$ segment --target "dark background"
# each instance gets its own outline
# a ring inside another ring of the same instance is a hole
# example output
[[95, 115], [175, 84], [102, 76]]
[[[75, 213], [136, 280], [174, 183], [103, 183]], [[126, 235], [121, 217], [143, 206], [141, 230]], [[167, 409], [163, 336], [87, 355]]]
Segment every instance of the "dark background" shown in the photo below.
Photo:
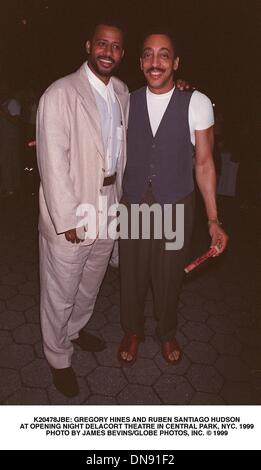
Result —
[[[153, 25], [166, 25], [179, 40], [181, 61], [177, 77], [185, 79], [201, 91], [207, 94], [215, 104], [216, 116], [219, 110], [224, 121], [222, 132], [225, 136], [226, 145], [232, 153], [234, 161], [242, 162], [240, 172], [247, 181], [243, 184], [245, 194], [249, 190], [255, 193], [254, 198], [258, 198], [259, 148], [259, 82], [260, 44], [258, 32], [260, 13], [260, 0], [189, 0], [185, 1], [169, 0], [97, 0], [1, 0], [0, 31], [0, 80], [7, 80], [15, 92], [33, 87], [39, 97], [49, 84], [56, 79], [77, 69], [86, 58], [85, 45], [92, 25], [102, 17], [110, 17], [122, 22], [127, 34], [125, 44], [126, 53], [118, 75], [126, 82], [131, 90], [143, 85], [143, 76], [139, 69], [139, 53], [142, 34]], [[240, 185], [241, 175], [238, 179]]]
[[179, 75], [190, 81], [201, 90], [208, 94], [221, 105], [234, 110], [236, 115], [246, 113], [249, 118], [254, 117], [256, 108], [258, 79], [257, 68], [260, 61], [257, 30], [258, 24], [258, 0], [189, 0], [185, 1], [167, 0], [150, 1], [126, 0], [119, 1], [57, 0], [1, 0], [0, 49], [0, 73], [17, 89], [25, 86], [30, 82], [42, 92], [53, 80], [76, 69], [85, 58], [84, 44], [93, 21], [99, 14], [108, 13], [123, 21], [128, 33], [126, 44], [126, 56], [120, 74], [132, 89], [143, 84], [138, 65], [139, 43], [141, 32], [151, 24], [165, 23], [173, 27], [173, 32], [178, 32], [181, 45], [181, 64]]
[[[109, 11], [127, 24], [126, 56], [120, 70], [120, 77], [133, 89], [144, 83], [138, 64], [139, 47], [141, 32], [157, 21], [172, 25], [174, 33], [179, 33], [182, 49], [179, 75], [210, 96], [225, 116], [225, 132], [230, 142], [225, 142], [234, 160], [239, 160], [236, 197], [222, 196], [218, 198], [219, 216], [230, 237], [228, 250], [219, 258], [199, 268], [186, 279], [181, 306], [181, 336], [188, 358], [176, 376], [161, 368], [156, 354], [153, 367], [161, 371], [156, 396], [153, 387], [140, 386], [140, 375], [121, 392], [123, 377], [104, 357], [80, 379], [85, 385], [75, 404], [150, 404], [159, 403], [251, 405], [260, 403], [260, 327], [260, 248], [258, 244], [261, 194], [259, 179], [260, 130], [259, 80], [260, 44], [258, 33], [258, 2], [254, 0], [183, 0], [133, 1], [31, 0], [0, 0], [0, 80], [7, 80], [15, 92], [33, 87], [39, 96], [53, 80], [77, 69], [86, 58], [84, 44], [89, 35], [90, 26], [98, 15]], [[18, 195], [0, 197], [0, 378], [0, 401], [5, 404], [61, 404], [61, 399], [53, 388], [48, 367], [41, 355], [38, 304], [37, 197], [39, 181], [37, 171], [35, 150], [24, 146], [23, 167], [31, 167], [32, 172], [24, 172], [22, 190]], [[116, 322], [119, 291], [118, 275], [110, 272], [97, 311], [97, 327], [100, 334], [108, 339], [110, 351], [114, 348], [119, 326]], [[198, 198], [197, 213], [191, 259], [203, 253], [209, 245], [206, 220]], [[82, 356], [78, 356], [78, 370], [83, 370]], [[154, 342], [148, 352], [148, 358], [152, 358]], [[28, 133], [24, 132], [24, 144], [29, 139]]]

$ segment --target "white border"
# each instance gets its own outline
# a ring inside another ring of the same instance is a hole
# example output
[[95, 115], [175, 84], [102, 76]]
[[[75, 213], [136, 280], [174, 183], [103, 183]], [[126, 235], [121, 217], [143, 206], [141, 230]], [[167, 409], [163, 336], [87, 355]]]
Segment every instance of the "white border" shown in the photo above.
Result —
[[[261, 450], [261, 407], [257, 406], [140, 406], [55, 406], [51, 406], [2, 406], [0, 410], [0, 448], [6, 450], [128, 450], [217, 450]], [[21, 423], [31, 423], [35, 416], [46, 417], [54, 417], [68, 416], [73, 418], [77, 416], [123, 417], [150, 416], [192, 416], [196, 417], [205, 416], [231, 416], [240, 417], [241, 423], [254, 424], [254, 429], [245, 430], [239, 429], [229, 431], [228, 436], [220, 436], [210, 435], [185, 437], [181, 436], [144, 437], [130, 436], [112, 437], [82, 436], [68, 437], [46, 436], [44, 430], [20, 429]]]

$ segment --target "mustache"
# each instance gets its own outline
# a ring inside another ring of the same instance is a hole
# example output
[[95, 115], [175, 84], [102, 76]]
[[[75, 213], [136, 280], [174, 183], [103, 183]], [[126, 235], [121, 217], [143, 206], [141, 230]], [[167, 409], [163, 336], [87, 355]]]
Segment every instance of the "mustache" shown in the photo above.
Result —
[[145, 71], [148, 73], [153, 72], [164, 72], [165, 70], [161, 68], [155, 67], [151, 67]]
[[98, 56], [97, 59], [102, 60], [110, 60], [114, 65], [115, 63], [115, 62], [113, 58], [109, 56]]

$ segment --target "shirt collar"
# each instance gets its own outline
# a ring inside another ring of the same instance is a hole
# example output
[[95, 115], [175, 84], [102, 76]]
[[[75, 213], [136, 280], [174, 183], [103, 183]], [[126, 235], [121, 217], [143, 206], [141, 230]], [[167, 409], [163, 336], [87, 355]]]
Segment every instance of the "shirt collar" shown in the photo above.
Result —
[[104, 98], [107, 103], [109, 95], [113, 102], [115, 102], [115, 97], [114, 90], [111, 78], [107, 85], [95, 75], [88, 65], [87, 61], [85, 64], [85, 69], [90, 83], [97, 92]]

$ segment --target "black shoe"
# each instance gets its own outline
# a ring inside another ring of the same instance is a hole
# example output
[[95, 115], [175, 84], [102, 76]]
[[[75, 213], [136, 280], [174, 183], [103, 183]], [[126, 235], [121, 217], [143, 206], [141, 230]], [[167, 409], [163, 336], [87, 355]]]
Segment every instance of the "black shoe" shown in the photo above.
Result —
[[58, 391], [60, 392], [67, 397], [71, 398], [76, 396], [79, 392], [79, 388], [78, 384], [73, 368], [71, 367], [60, 369], [56, 369], [52, 367], [51, 366], [51, 370], [53, 378], [53, 382]]
[[104, 350], [106, 347], [106, 343], [101, 339], [93, 335], [82, 330], [79, 332], [79, 336], [76, 340], [71, 340], [71, 342], [77, 344], [83, 351], [98, 352]]

